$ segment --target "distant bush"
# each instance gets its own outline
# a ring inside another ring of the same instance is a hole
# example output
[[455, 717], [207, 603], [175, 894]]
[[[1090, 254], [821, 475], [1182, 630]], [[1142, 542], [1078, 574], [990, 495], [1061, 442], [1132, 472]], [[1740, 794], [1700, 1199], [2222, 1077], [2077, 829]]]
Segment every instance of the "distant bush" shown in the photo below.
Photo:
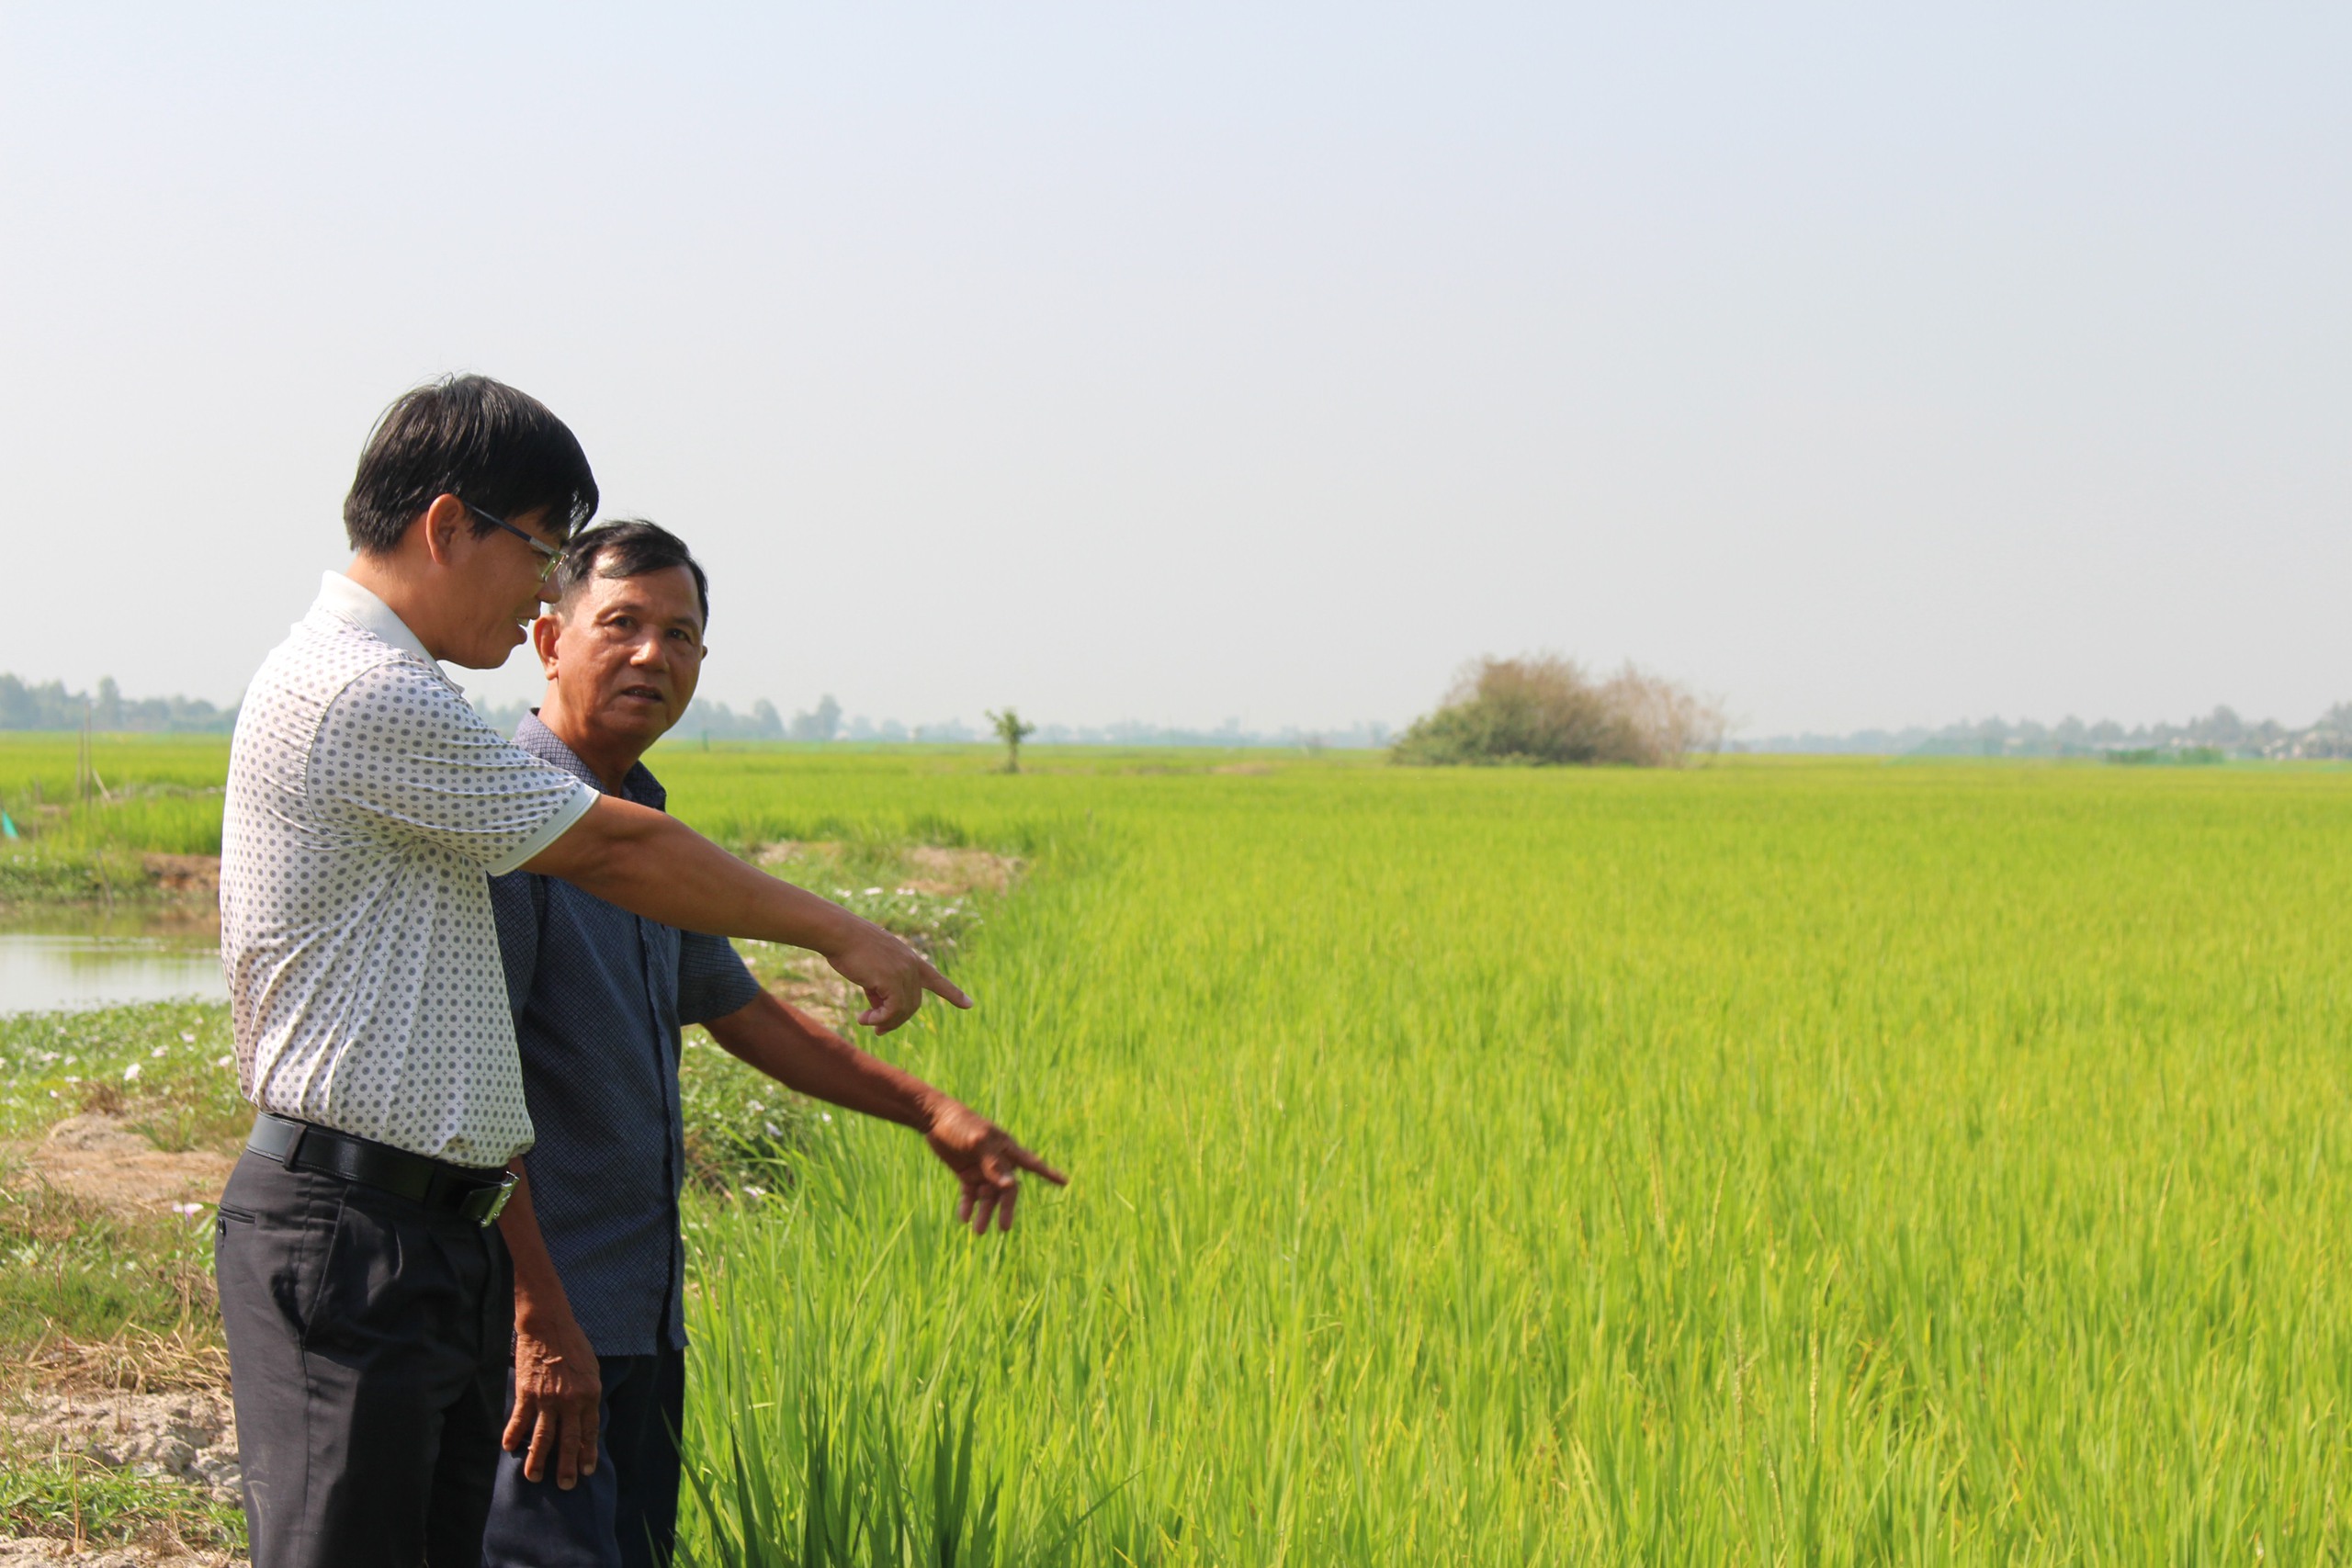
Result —
[[1719, 706], [1677, 684], [1628, 665], [1607, 680], [1594, 681], [1571, 660], [1548, 655], [1508, 660], [1484, 657], [1464, 667], [1438, 709], [1416, 721], [1390, 752], [1393, 762], [1424, 765], [1566, 764], [1676, 765], [1692, 752], [1720, 746], [1726, 721]]

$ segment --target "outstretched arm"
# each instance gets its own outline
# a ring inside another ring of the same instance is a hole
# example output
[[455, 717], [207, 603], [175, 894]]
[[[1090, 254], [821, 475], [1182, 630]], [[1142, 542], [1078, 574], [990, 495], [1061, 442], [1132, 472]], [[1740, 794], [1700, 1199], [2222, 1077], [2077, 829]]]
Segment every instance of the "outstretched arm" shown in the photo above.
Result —
[[1026, 1170], [1059, 1186], [1068, 1179], [1013, 1140], [1004, 1130], [938, 1089], [842, 1040], [812, 1018], [764, 993], [737, 1010], [705, 1025], [719, 1044], [749, 1065], [804, 1094], [922, 1132], [932, 1150], [956, 1177], [963, 1190], [957, 1218], [983, 1235], [993, 1218], [1001, 1231], [1012, 1228], [1020, 1171]]
[[962, 1008], [972, 1005], [968, 997], [898, 937], [847, 909], [752, 867], [662, 812], [604, 795], [575, 824], [521, 869], [563, 879], [644, 918], [688, 931], [780, 942], [816, 951], [865, 994], [870, 1006], [858, 1021], [886, 1033], [914, 1014], [927, 990]]

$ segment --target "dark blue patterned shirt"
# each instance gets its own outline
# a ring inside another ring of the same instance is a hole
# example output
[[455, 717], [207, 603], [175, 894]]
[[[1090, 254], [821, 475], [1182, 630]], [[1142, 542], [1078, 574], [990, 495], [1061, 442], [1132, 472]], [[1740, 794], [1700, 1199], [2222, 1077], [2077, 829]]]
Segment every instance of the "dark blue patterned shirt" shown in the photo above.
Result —
[[[676, 1211], [684, 1166], [678, 1077], [681, 1025], [726, 1016], [757, 998], [761, 988], [726, 941], [649, 921], [560, 880], [518, 872], [491, 879], [491, 888], [522, 1061], [525, 1094], [538, 1140], [526, 1156], [536, 1214], [575, 1316], [599, 1356], [647, 1355], [685, 1344], [682, 1307], [683, 1254]], [[534, 716], [524, 718], [514, 740], [522, 750], [601, 789], [589, 768]], [[667, 793], [640, 763], [623, 783], [622, 797], [661, 810]]]

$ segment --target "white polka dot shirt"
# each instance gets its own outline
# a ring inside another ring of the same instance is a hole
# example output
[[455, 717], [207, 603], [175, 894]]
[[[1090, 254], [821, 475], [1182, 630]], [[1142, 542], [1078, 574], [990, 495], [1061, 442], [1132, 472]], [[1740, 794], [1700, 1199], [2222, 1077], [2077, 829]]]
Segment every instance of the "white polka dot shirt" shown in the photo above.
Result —
[[462, 1165], [502, 1166], [533, 1142], [487, 879], [528, 861], [589, 810], [598, 792], [511, 745], [481, 719], [405, 625], [379, 598], [341, 574], [328, 573], [317, 604], [264, 662], [243, 700], [233, 739], [224, 816], [221, 876], [222, 943], [243, 1093], [264, 1110]]

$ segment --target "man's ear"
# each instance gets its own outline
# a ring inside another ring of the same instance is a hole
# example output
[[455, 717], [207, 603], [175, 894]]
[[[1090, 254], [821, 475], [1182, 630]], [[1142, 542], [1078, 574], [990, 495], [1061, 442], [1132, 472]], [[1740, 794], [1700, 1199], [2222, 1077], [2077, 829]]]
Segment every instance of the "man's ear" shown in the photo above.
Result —
[[423, 539], [428, 557], [435, 566], [447, 568], [454, 565], [454, 553], [459, 537], [471, 537], [470, 520], [464, 503], [451, 493], [437, 495], [421, 517]]
[[541, 663], [544, 676], [551, 682], [558, 677], [556, 649], [561, 624], [556, 613], [551, 609], [541, 614], [534, 622], [531, 630], [531, 639], [534, 649]]

